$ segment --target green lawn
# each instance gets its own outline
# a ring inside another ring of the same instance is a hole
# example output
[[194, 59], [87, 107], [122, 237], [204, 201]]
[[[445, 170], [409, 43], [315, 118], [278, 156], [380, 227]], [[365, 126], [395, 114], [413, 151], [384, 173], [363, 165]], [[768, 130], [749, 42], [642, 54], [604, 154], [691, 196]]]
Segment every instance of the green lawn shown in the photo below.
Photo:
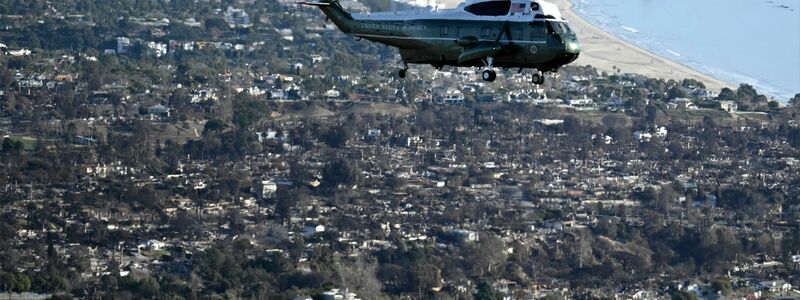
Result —
[[18, 140], [22, 143], [23, 147], [24, 150], [29, 151], [36, 149], [37, 145], [39, 142], [36, 137], [24, 136], [21, 136], [17, 137], [11, 137]]

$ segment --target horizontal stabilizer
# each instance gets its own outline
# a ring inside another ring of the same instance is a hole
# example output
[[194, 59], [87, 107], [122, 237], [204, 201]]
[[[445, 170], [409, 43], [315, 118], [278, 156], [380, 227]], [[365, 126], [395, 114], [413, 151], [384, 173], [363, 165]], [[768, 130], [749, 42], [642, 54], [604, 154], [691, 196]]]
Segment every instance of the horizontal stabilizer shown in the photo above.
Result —
[[300, 1], [302, 2], [297, 2], [297, 4], [315, 6], [330, 6], [331, 4], [332, 3], [320, 2], [312, 2]]

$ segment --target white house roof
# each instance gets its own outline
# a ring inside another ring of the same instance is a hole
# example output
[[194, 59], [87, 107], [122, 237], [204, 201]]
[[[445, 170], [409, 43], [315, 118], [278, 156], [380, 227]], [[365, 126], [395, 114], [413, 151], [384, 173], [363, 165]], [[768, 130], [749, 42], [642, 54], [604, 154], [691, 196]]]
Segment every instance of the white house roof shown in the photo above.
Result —
[[[431, 9], [430, 7], [399, 11], [378, 12], [368, 13], [352, 13], [353, 19], [360, 20], [393, 21], [422, 20], [429, 19], [462, 20], [527, 21], [532, 21], [536, 15], [552, 16], [557, 20], [564, 20], [562, 17], [558, 8], [555, 4], [540, 0], [530, 2], [526, 0], [468, 0], [451, 9]], [[509, 1], [513, 3], [522, 3], [526, 4], [526, 14], [515, 16], [510, 15], [500, 16], [481, 16], [475, 15], [465, 10], [467, 6], [478, 3], [487, 2], [493, 1]], [[532, 6], [530, 3], [538, 4], [538, 10], [531, 11]]]

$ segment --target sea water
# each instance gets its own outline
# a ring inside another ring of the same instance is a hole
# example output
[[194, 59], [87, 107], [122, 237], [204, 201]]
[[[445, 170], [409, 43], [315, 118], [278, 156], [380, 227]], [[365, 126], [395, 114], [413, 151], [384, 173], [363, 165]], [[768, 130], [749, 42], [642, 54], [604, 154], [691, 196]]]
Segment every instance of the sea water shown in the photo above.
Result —
[[784, 101], [800, 92], [800, 0], [573, 0], [576, 13], [591, 23], [636, 45], [662, 56], [679, 62], [703, 73], [735, 85], [746, 83], [755, 86], [760, 92]]

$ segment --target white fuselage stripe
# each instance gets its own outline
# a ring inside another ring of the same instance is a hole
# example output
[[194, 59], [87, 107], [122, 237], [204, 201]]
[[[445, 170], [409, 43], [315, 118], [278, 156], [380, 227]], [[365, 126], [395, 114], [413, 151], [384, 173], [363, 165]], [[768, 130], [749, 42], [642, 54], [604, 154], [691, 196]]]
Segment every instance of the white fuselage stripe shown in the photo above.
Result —
[[[432, 40], [447, 41], [451, 41], [455, 42], [458, 38], [447, 38], [425, 37], [412, 37], [390, 36], [385, 35], [363, 34], [353, 34], [354, 36], [363, 37], [368, 37], [389, 39], [406, 40]], [[518, 40], [509, 40], [505, 39], [498, 42], [507, 42], [523, 44], [546, 44], [546, 41], [540, 41]], [[494, 42], [497, 40], [491, 39], [479, 39], [479, 41], [484, 42]]]
[[448, 16], [441, 17], [419, 16], [383, 16], [377, 17], [369, 16], [353, 15], [353, 19], [357, 21], [395, 22], [422, 21], [472, 21], [495, 22], [525, 23], [549, 21], [569, 23], [563, 19], [533, 18], [524, 19], [520, 18], [510, 18], [506, 19], [493, 17], [470, 17]]

